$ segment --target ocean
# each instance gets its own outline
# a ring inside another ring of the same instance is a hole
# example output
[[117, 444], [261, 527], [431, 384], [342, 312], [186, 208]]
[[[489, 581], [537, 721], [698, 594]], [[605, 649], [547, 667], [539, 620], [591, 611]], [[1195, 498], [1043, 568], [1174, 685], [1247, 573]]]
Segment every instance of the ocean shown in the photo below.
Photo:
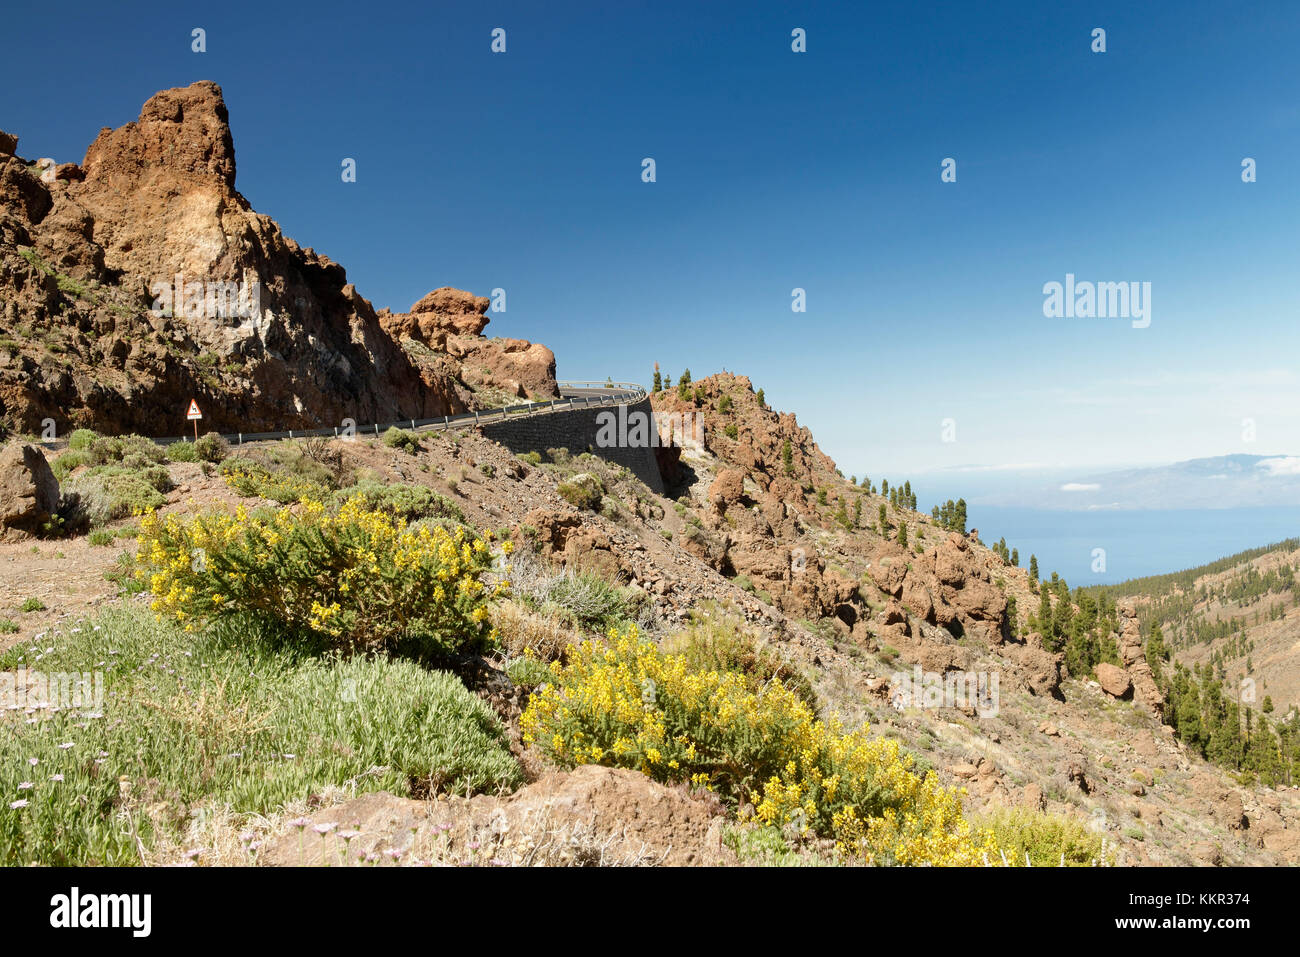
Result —
[[[1037, 554], [1040, 576], [1047, 579], [1056, 570], [1071, 587], [1110, 584], [1131, 578], [1176, 571], [1201, 565], [1240, 551], [1300, 535], [1300, 506], [1211, 510], [1122, 510], [1068, 511], [970, 505], [968, 509], [968, 527], [979, 528], [981, 542], [992, 544], [1004, 536], [1009, 548], [1018, 548], [1021, 567], [1028, 567], [1030, 554]], [[1104, 555], [1094, 556], [1094, 549], [1103, 549]]]

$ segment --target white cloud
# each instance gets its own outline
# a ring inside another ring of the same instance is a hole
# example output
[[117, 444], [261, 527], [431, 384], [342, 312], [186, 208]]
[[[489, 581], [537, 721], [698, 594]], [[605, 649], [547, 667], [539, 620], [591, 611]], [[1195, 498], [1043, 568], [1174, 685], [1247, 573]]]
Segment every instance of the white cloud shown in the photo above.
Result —
[[1059, 490], [1063, 492], [1090, 492], [1097, 491], [1101, 488], [1100, 484], [1090, 483], [1066, 483], [1061, 485]]
[[1300, 475], [1300, 457], [1291, 456], [1260, 460], [1256, 465], [1270, 476], [1291, 476]]

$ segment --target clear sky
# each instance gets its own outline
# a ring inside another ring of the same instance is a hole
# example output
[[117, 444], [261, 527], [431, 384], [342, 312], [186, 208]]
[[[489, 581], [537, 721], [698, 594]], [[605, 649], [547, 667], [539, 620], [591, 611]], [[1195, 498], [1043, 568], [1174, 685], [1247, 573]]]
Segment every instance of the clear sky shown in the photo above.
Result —
[[[336, 259], [375, 306], [403, 309], [437, 285], [507, 292], [508, 312], [494, 315], [489, 332], [541, 340], [557, 351], [560, 377], [648, 380], [655, 359], [672, 375], [729, 370], [750, 375], [775, 407], [797, 413], [846, 472], [904, 477], [947, 467], [1061, 466], [1089, 470], [1235, 452], [1300, 453], [1297, 303], [1300, 5], [1280, 3], [683, 3], [673, 2], [195, 4], [68, 1], [56, 7], [10, 3], [4, 14], [7, 81], [0, 89], [0, 128], [21, 135], [20, 154], [79, 160], [100, 127], [128, 122], [155, 90], [207, 78], [222, 84], [232, 120], [241, 192], [294, 238]], [[1127, 319], [1045, 318], [1043, 286], [1070, 273], [1082, 280], [1151, 282], [1151, 325], [1136, 330]], [[343, 158], [357, 160], [357, 183], [341, 182]], [[506, 53], [491, 53], [491, 30], [506, 29]], [[1257, 183], [1241, 182], [1244, 157], [1257, 160]], [[941, 183], [941, 161], [956, 159], [957, 182]], [[807, 313], [791, 312], [793, 288], [806, 289]], [[191, 52], [193, 28], [206, 30], [207, 53]], [[806, 30], [807, 53], [791, 51], [793, 29]], [[1106, 53], [1092, 53], [1094, 27], [1106, 29]], [[644, 157], [655, 159], [657, 182], [641, 181]], [[956, 442], [942, 442], [943, 419], [954, 419]], [[1255, 441], [1242, 441], [1245, 418], [1254, 419]]]

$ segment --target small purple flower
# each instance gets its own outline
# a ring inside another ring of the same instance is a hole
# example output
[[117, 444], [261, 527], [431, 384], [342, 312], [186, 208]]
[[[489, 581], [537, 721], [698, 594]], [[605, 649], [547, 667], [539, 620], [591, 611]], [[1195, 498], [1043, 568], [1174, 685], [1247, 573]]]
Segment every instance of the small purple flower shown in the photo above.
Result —
[[29, 790], [34, 787], [33, 783], [29, 781], [25, 781], [18, 784], [18, 790]]
[[290, 826], [297, 827], [300, 831], [311, 825], [310, 819], [305, 817], [300, 817], [288, 822]]
[[49, 780], [55, 782], [64, 782], [65, 778], [63, 774], [59, 773], [50, 776]]
[[24, 808], [29, 805], [29, 801], [25, 799], [21, 799], [10, 803], [8, 807], [12, 810], [16, 810]]
[[328, 823], [322, 823], [314, 826], [313, 830], [320, 835], [323, 836], [334, 830], [337, 826], [337, 822], [330, 822]]

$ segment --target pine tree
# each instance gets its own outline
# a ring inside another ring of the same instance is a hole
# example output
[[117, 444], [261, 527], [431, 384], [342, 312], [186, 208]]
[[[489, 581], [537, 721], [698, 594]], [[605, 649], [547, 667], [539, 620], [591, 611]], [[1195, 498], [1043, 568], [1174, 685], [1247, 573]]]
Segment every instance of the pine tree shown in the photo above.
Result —
[[887, 510], [885, 504], [881, 503], [879, 507], [879, 531], [882, 536], [887, 533], [889, 527], [887, 519]]
[[1036, 583], [1039, 579], [1039, 569], [1036, 555], [1031, 554], [1029, 568], [1029, 574], [1031, 581]]
[[673, 384], [671, 375], [665, 374], [663, 382], [663, 387], [665, 391], [673, 389]]
[[905, 522], [900, 522], [897, 540], [898, 543], [903, 546], [907, 546], [908, 542], [907, 535], [907, 527]]
[[967, 528], [967, 506], [963, 497], [957, 500], [954, 518], [955, 530], [965, 535]]
[[758, 403], [761, 408], [765, 408], [765, 395], [764, 391], [761, 387], [757, 392], [756, 396]]
[[659, 365], [656, 361], [654, 364], [653, 383], [653, 391], [657, 393], [662, 390], [663, 386], [662, 376], [659, 369]]
[[888, 495], [889, 491], [889, 484], [887, 479], [882, 479], [881, 488], [881, 495]]
[[853, 516], [853, 527], [860, 527], [861, 523], [862, 503], [862, 498], [860, 496], [855, 500]]
[[1013, 567], [1019, 567], [1019, 556], [1017, 548], [1013, 548], [1011, 552], [1011, 563]]
[[793, 474], [792, 453], [792, 447], [789, 439], [785, 439], [782, 448], [782, 458], [785, 471], [787, 475]]
[[685, 369], [678, 382], [678, 396], [682, 401], [686, 401], [691, 398], [691, 392], [690, 388], [691, 380], [691, 375], [689, 369]]

